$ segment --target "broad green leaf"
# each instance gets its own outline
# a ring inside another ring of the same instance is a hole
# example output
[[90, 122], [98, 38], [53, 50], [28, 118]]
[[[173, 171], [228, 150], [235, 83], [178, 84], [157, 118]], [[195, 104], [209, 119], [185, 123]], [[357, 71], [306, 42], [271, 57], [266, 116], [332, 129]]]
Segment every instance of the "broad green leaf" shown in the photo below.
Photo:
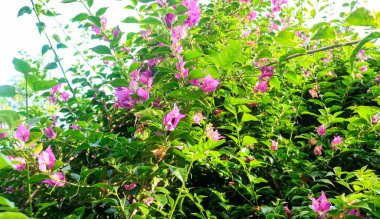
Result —
[[139, 23], [139, 20], [133, 16], [130, 16], [126, 18], [121, 22], [128, 23]]
[[161, 21], [154, 17], [149, 17], [145, 18], [142, 22], [148, 24], [157, 25], [161, 25], [162, 23]]
[[334, 28], [329, 25], [324, 25], [317, 29], [313, 36], [312, 36], [311, 40], [329, 39], [335, 39], [335, 32]]
[[24, 74], [27, 74], [31, 69], [30, 65], [26, 62], [20, 59], [16, 58], [14, 58], [12, 62], [16, 70]]
[[20, 117], [18, 113], [19, 112], [17, 112], [10, 110], [1, 110], [0, 113], [0, 121], [5, 123], [10, 127], [8, 128], [12, 129], [16, 128], [19, 124]]
[[295, 34], [292, 32], [288, 31], [284, 30], [286, 31], [281, 31], [275, 39], [280, 45], [285, 46], [290, 46], [294, 45], [295, 39]]
[[356, 26], [375, 26], [375, 18], [368, 9], [361, 7], [354, 11], [347, 17], [346, 22], [351, 25]]
[[203, 71], [194, 69], [195, 70], [191, 70], [189, 74], [189, 79], [197, 79], [204, 78], [206, 75]]
[[259, 142], [257, 141], [256, 138], [249, 136], [245, 136], [243, 137], [243, 141], [242, 145], [245, 146], [252, 144], [255, 144]]
[[87, 4], [89, 8], [92, 7], [92, 6], [94, 2], [94, 0], [86, 0]]
[[17, 212], [1, 212], [0, 215], [0, 219], [28, 219], [30, 218], [25, 215], [21, 213]]
[[57, 45], [57, 49], [59, 49], [68, 48], [66, 44], [62, 43], [58, 43]]
[[172, 166], [168, 164], [164, 164], [168, 166], [171, 173], [175, 176], [184, 184], [186, 179], [186, 170], [185, 168], [175, 167], [177, 166]]
[[32, 86], [31, 86], [34, 91], [40, 91], [49, 89], [53, 87], [58, 84], [59, 84], [59, 82], [52, 80], [40, 80], [32, 82]]
[[32, 12], [31, 8], [29, 6], [25, 6], [21, 8], [18, 13], [17, 17], [21, 16], [26, 13], [29, 14], [33, 13]]
[[356, 46], [351, 55], [350, 60], [351, 68], [353, 65], [353, 63], [356, 57], [356, 56], [364, 45], [368, 42], [375, 39], [380, 38], [380, 32], [373, 32], [367, 36]]
[[129, 86], [129, 82], [125, 79], [117, 78], [119, 79], [116, 79], [110, 82], [110, 84], [114, 87], [127, 87]]
[[37, 174], [39, 175], [34, 175], [29, 178], [28, 182], [31, 183], [40, 183], [42, 181], [51, 178], [48, 175], [44, 174]]
[[111, 191], [114, 189], [112, 187], [106, 184], [102, 183], [98, 183], [90, 186], [94, 188], [98, 188], [109, 189], [107, 190]]
[[78, 0], [62, 0], [61, 3], [70, 3], [75, 2]]
[[13, 165], [12, 165], [11, 161], [8, 160], [4, 154], [0, 153], [0, 169], [9, 168], [7, 167], [13, 168]]
[[183, 56], [184, 61], [188, 61], [194, 59], [195, 59], [202, 56], [202, 53], [200, 53], [196, 51], [189, 51], [185, 53], [184, 58]]
[[88, 18], [88, 14], [84, 13], [79, 13], [81, 14], [78, 14], [74, 17], [72, 19], [73, 22], [78, 22], [86, 20]]
[[107, 11], [108, 7], [104, 7], [100, 8], [96, 13], [96, 16], [100, 17], [101, 16]]
[[139, 2], [143, 3], [147, 3], [155, 1], [156, 0], [139, 0]]
[[14, 203], [5, 198], [1, 196], [0, 197], [0, 205], [3, 205], [11, 207], [15, 207]]
[[109, 47], [102, 45], [98, 45], [100, 46], [97, 46], [90, 49], [93, 50], [95, 53], [100, 54], [105, 54], [110, 55], [112, 54], [110, 49], [109, 48]]
[[242, 117], [241, 122], [255, 121], [259, 121], [259, 119], [257, 117], [250, 114], [244, 113]]
[[0, 97], [12, 97], [16, 95], [16, 91], [15, 87], [8, 85], [4, 85], [0, 86]]
[[42, 48], [41, 51], [42, 55], [43, 55], [49, 50], [51, 50], [51, 47], [50, 46], [45, 44]]

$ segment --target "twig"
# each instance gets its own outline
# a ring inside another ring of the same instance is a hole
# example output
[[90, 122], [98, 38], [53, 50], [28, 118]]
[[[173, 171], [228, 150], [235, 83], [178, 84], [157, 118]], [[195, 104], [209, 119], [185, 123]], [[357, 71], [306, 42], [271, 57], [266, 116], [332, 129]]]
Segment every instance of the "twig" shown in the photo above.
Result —
[[[73, 95], [74, 99], [76, 99], [75, 94], [75, 93], [69, 82], [65, 72], [63, 68], [58, 55], [52, 44], [50, 39], [45, 30], [41, 30], [43, 31], [46, 38], [47, 39], [50, 46], [54, 54], [55, 58], [55, 60], [58, 64], [66, 82], [70, 90]], [[38, 14], [36, 10], [35, 5], [33, 0], [31, 0], [31, 5], [32, 3], [33, 10], [36, 16], [39, 23], [42, 23]]]
[[38, 187], [38, 188], [33, 191], [33, 192], [27, 200], [22, 206], [20, 209], [20, 211], [23, 211], [26, 207], [33, 199], [39, 191], [41, 188], [42, 187]]
[[339, 47], [347, 46], [352, 45], [354, 45], [362, 41], [360, 40], [355, 40], [357, 41], [352, 41], [344, 43], [336, 44], [324, 47], [318, 48], [319, 49], [310, 50], [305, 53], [299, 53], [292, 55], [291, 55], [280, 61], [274, 61], [259, 67], [266, 67], [283, 62], [287, 61], [291, 59], [306, 55], [313, 54], [318, 52], [327, 50]]

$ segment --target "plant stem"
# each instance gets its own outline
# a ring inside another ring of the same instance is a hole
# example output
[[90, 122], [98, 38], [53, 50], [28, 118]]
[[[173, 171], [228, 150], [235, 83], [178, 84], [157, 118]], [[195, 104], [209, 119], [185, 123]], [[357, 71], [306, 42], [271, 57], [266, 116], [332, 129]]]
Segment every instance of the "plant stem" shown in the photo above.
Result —
[[[76, 99], [74, 90], [73, 89], [69, 81], [63, 68], [58, 55], [56, 51], [53, 46], [49, 36], [47, 34], [45, 30], [41, 30], [43, 31], [46, 38], [49, 44], [52, 51], [53, 51], [55, 58], [55, 62], [57, 62], [59, 67], [68, 86], [70, 90], [73, 95], [74, 99]], [[39, 23], [42, 23], [38, 14], [36, 10], [35, 5], [33, 0], [31, 0], [32, 7], [35, 14]]]

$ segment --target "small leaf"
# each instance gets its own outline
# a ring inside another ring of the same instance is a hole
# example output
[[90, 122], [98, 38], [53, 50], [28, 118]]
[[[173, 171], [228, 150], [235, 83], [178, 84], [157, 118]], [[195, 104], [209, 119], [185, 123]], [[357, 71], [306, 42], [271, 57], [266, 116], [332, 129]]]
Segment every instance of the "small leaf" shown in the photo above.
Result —
[[183, 58], [184, 58], [184, 61], [188, 61], [194, 59], [195, 59], [202, 56], [203, 54], [196, 51], [188, 51], [190, 52], [186, 52]]
[[155, 25], [161, 25], [162, 23], [161, 21], [154, 17], [148, 17], [144, 19], [143, 22], [143, 23]]
[[0, 205], [3, 205], [11, 207], [15, 207], [14, 203], [5, 198], [1, 196], [0, 197]]
[[49, 50], [51, 50], [51, 47], [48, 45], [44, 45], [41, 50], [42, 55], [43, 55]]
[[16, 95], [16, 91], [15, 87], [8, 85], [4, 85], [0, 86], [0, 97], [12, 97]]
[[57, 49], [69, 48], [65, 45], [67, 44], [60, 43], [58, 44], [57, 45]]
[[30, 65], [26, 62], [20, 59], [14, 58], [12, 62], [13, 63], [16, 70], [22, 73], [26, 74], [31, 71]]
[[72, 19], [73, 22], [78, 22], [86, 20], [88, 17], [89, 16], [85, 13], [82, 13], [78, 14], [73, 18]]
[[195, 70], [191, 70], [189, 74], [189, 79], [197, 79], [204, 78], [206, 75], [203, 71], [194, 69]]
[[108, 7], [104, 7], [100, 8], [96, 13], [96, 16], [100, 17], [101, 16], [107, 11]]
[[62, 0], [61, 3], [70, 3], [75, 2], [78, 0]]
[[166, 164], [169, 168], [170, 172], [175, 176], [184, 184], [185, 182], [186, 174], [186, 170], [185, 168], [181, 168], [169, 165], [170, 164]]
[[244, 136], [242, 145], [245, 146], [252, 144], [258, 143], [258, 140], [257, 142], [256, 138], [249, 136]]
[[56, 82], [58, 81], [50, 80], [39, 80], [32, 82], [32, 86], [31, 86], [34, 91], [38, 91], [50, 89], [51, 88], [60, 83]]
[[26, 13], [29, 14], [33, 13], [32, 12], [31, 8], [27, 6], [25, 6], [21, 8], [18, 13], [17, 17], [21, 16]]
[[111, 191], [114, 189], [112, 187], [106, 184], [102, 183], [96, 183], [98, 184], [91, 185], [91, 187], [98, 188], [109, 189], [107, 190]]
[[43, 68], [46, 69], [51, 70], [57, 68], [58, 67], [56, 63], [57, 62], [53, 62], [48, 64]]
[[92, 6], [94, 2], [94, 0], [86, 0], [87, 2], [87, 4], [89, 8], [92, 7]]
[[119, 79], [116, 79], [110, 82], [110, 84], [114, 87], [127, 87], [129, 86], [129, 82], [125, 79], [117, 78]]
[[241, 123], [242, 122], [254, 121], [258, 121], [260, 120], [256, 117], [250, 114], [244, 113], [242, 117]]
[[12, 161], [9, 161], [6, 157], [6, 156], [1, 153], [0, 154], [0, 169], [6, 168], [9, 167], [13, 168], [13, 166], [11, 162]]
[[90, 49], [93, 50], [95, 53], [100, 54], [105, 54], [110, 55], [112, 54], [110, 49], [109, 48], [109, 47], [102, 45], [98, 45], [100, 46], [97, 46]]
[[335, 32], [334, 28], [333, 28], [329, 25], [326, 25], [322, 26], [318, 29], [316, 31], [311, 39], [312, 40], [329, 39], [335, 38]]
[[34, 175], [29, 178], [28, 182], [31, 183], [40, 183], [42, 181], [51, 178], [47, 175], [43, 174], [37, 174], [39, 175]]
[[25, 215], [21, 213], [17, 212], [1, 212], [0, 214], [0, 218], [3, 219], [9, 219], [7, 218], [11, 219], [9, 218], [14, 219], [28, 219], [30, 218]]

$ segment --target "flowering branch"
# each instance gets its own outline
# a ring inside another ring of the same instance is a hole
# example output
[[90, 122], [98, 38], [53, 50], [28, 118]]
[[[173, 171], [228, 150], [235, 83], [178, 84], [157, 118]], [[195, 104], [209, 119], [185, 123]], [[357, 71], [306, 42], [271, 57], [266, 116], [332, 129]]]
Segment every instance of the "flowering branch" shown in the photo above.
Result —
[[362, 41], [360, 40], [354, 40], [356, 41], [352, 41], [344, 43], [340, 43], [316, 49], [312, 50], [309, 50], [305, 53], [299, 53], [292, 55], [291, 55], [280, 61], [274, 61], [260, 67], [266, 67], [281, 63], [289, 60], [295, 58], [306, 55], [313, 54], [318, 52], [327, 50], [339, 47], [354, 45]]

